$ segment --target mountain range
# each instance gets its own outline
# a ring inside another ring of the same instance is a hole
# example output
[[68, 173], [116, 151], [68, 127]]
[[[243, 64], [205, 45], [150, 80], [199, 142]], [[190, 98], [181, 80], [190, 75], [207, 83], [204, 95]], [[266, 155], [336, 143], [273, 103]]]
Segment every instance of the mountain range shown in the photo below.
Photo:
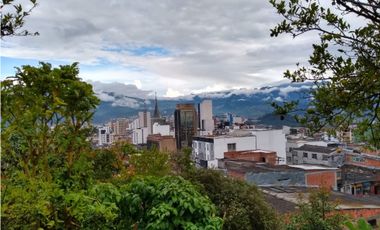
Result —
[[[309, 99], [307, 99], [312, 85], [311, 83], [282, 83], [275, 85], [250, 89], [237, 89], [214, 92], [195, 94], [173, 98], [158, 98], [159, 109], [162, 116], [168, 117], [173, 115], [176, 104], [181, 103], [199, 103], [204, 99], [211, 99], [213, 104], [213, 115], [220, 115], [229, 112], [246, 118], [253, 119], [260, 123], [270, 125], [295, 125], [294, 119], [287, 117], [282, 120], [277, 116], [273, 114], [272, 102], [279, 102], [297, 100], [302, 104], [306, 105]], [[126, 85], [119, 83], [114, 83], [108, 84], [97, 82], [93, 82], [94, 90], [97, 96], [102, 100], [96, 111], [94, 117], [94, 123], [99, 124], [104, 123], [113, 118], [135, 116], [140, 111], [144, 110], [153, 111], [154, 107], [154, 98], [150, 91], [144, 91], [139, 89], [133, 85]]]

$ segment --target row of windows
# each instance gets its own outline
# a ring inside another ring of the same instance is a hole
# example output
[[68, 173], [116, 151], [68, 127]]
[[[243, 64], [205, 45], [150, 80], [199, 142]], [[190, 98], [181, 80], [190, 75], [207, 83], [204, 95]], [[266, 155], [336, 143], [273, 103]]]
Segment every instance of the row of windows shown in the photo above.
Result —
[[[317, 154], [313, 153], [312, 155], [311, 153], [311, 158], [313, 159], [317, 159]], [[303, 152], [303, 158], [308, 158], [309, 157], [307, 152]], [[328, 161], [328, 155], [323, 155], [322, 158], [322, 160], [326, 161], [327, 159]]]

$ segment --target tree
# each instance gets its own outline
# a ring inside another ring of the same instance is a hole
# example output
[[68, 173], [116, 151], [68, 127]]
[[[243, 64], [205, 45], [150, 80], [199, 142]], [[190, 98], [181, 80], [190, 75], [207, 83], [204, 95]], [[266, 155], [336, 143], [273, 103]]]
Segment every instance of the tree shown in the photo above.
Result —
[[27, 30], [22, 30], [25, 22], [25, 17], [29, 16], [31, 12], [37, 5], [36, 0], [29, 0], [31, 4], [29, 8], [25, 10], [21, 4], [13, 4], [14, 0], [3, 0], [0, 6], [1, 11], [1, 38], [8, 36], [21, 36], [34, 35], [38, 35], [38, 32], [31, 33]]
[[165, 176], [170, 173], [170, 169], [169, 154], [164, 152], [161, 152], [156, 149], [151, 150], [144, 150], [138, 153], [129, 156], [129, 168], [135, 175], [150, 176]]
[[[311, 101], [303, 116], [298, 117], [298, 120], [307, 125], [312, 131], [317, 131], [324, 127], [336, 129], [346, 129], [349, 125], [354, 123], [358, 125], [357, 133], [365, 140], [375, 148], [380, 148], [380, 63], [379, 59], [380, 49], [380, 19], [379, 14], [380, 2], [371, 0], [364, 1], [354, 0], [333, 0], [331, 6], [323, 6], [314, 0], [293, 0], [287, 1], [270, 0], [270, 2], [285, 19], [271, 30], [271, 36], [278, 36], [284, 32], [295, 37], [308, 33], [317, 32], [320, 39], [319, 43], [313, 45], [313, 52], [309, 58], [309, 66], [298, 66], [298, 70], [285, 72], [284, 76], [294, 82], [312, 81], [315, 85], [311, 90]], [[296, 103], [286, 103], [282, 106], [275, 105], [275, 108], [283, 114], [295, 108]], [[357, 17], [362, 19], [362, 23], [355, 26], [349, 23], [348, 17]]]
[[77, 63], [54, 68], [49, 64], [41, 62], [39, 67], [25, 66], [18, 68], [14, 77], [9, 77], [1, 83], [1, 109], [2, 119], [1, 124], [2, 130], [1, 134], [2, 142], [2, 163], [6, 173], [15, 170], [20, 170], [30, 177], [34, 177], [38, 174], [44, 174], [46, 179], [51, 178], [52, 170], [64, 167], [68, 176], [70, 175], [76, 161], [85, 153], [89, 151], [90, 144], [85, 140], [91, 132], [90, 124], [94, 111], [99, 102], [93, 91], [91, 85], [80, 80], [78, 76], [79, 71]]
[[203, 194], [207, 195], [216, 206], [218, 210], [218, 215], [224, 220], [223, 229], [280, 229], [279, 222], [273, 210], [268, 207], [261, 193], [255, 186], [247, 184], [246, 182], [236, 180], [226, 177], [219, 172], [212, 170], [197, 170], [185, 175], [185, 178], [198, 185], [202, 188]]
[[221, 218], [215, 216], [216, 212], [215, 207], [207, 197], [201, 195], [192, 184], [180, 177], [164, 177], [160, 178], [148, 177], [142, 180], [138, 178], [124, 186], [120, 190], [123, 198], [119, 202], [121, 216], [120, 221], [121, 226], [137, 229], [220, 229], [222, 224]]
[[325, 189], [321, 189], [316, 191], [312, 191], [307, 202], [301, 199], [298, 205], [299, 209], [298, 213], [291, 216], [290, 221], [286, 226], [286, 230], [298, 230], [302, 229], [313, 230], [328, 230], [343, 229], [343, 227], [347, 218], [339, 213], [334, 213], [335, 209], [336, 211], [337, 204], [329, 201], [329, 191]]

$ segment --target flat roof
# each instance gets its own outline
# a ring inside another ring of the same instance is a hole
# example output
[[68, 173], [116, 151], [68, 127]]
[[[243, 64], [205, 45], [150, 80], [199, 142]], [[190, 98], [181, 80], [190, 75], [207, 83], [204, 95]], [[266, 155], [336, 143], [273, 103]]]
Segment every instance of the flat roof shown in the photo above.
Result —
[[[311, 191], [315, 191], [319, 188], [314, 187], [296, 186], [259, 186], [265, 195], [266, 201], [275, 209], [281, 213], [286, 213], [294, 211], [301, 198], [304, 200], [308, 200], [309, 195]], [[363, 197], [353, 196], [353, 195], [335, 191], [331, 191], [330, 195], [329, 200], [338, 204], [337, 208], [338, 210], [357, 209], [380, 209], [380, 199], [375, 196], [367, 196]]]
[[334, 147], [329, 147], [313, 145], [304, 144], [304, 145], [298, 148], [294, 148], [293, 150], [300, 151], [307, 151], [321, 153], [328, 153], [326, 154], [332, 153], [336, 151], [336, 148]]
[[304, 165], [289, 165], [289, 167], [297, 168], [305, 170], [336, 170], [339, 168], [331, 167], [315, 165], [306, 165], [302, 164]]

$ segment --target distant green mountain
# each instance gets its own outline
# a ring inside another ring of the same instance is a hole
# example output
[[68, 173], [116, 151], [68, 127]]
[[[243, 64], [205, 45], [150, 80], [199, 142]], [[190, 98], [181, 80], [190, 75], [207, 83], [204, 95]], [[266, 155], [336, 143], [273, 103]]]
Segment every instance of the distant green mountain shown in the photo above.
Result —
[[[299, 100], [301, 104], [306, 105], [308, 101], [311, 83], [293, 83], [291, 84], [283, 84], [276, 86], [271, 86], [253, 89], [246, 89], [232, 90], [217, 92], [205, 93], [175, 98], [159, 98], [158, 101], [160, 111], [163, 116], [171, 116], [174, 112], [176, 104], [181, 103], [199, 103], [204, 99], [211, 99], [213, 103], [213, 115], [220, 115], [228, 112], [248, 118], [260, 120], [263, 124], [273, 125], [296, 124], [292, 118], [287, 117], [283, 121], [271, 113], [274, 111], [270, 104], [274, 101], [279, 102], [284, 101]], [[113, 118], [122, 117], [128, 117], [137, 115], [138, 111], [144, 110], [153, 111], [154, 107], [154, 99], [144, 99], [128, 96], [128, 92], [125, 92], [125, 95], [116, 95], [112, 92], [102, 92], [102, 98], [106, 94], [107, 101], [102, 101], [97, 110], [94, 117], [94, 123], [98, 124], [103, 123]]]

